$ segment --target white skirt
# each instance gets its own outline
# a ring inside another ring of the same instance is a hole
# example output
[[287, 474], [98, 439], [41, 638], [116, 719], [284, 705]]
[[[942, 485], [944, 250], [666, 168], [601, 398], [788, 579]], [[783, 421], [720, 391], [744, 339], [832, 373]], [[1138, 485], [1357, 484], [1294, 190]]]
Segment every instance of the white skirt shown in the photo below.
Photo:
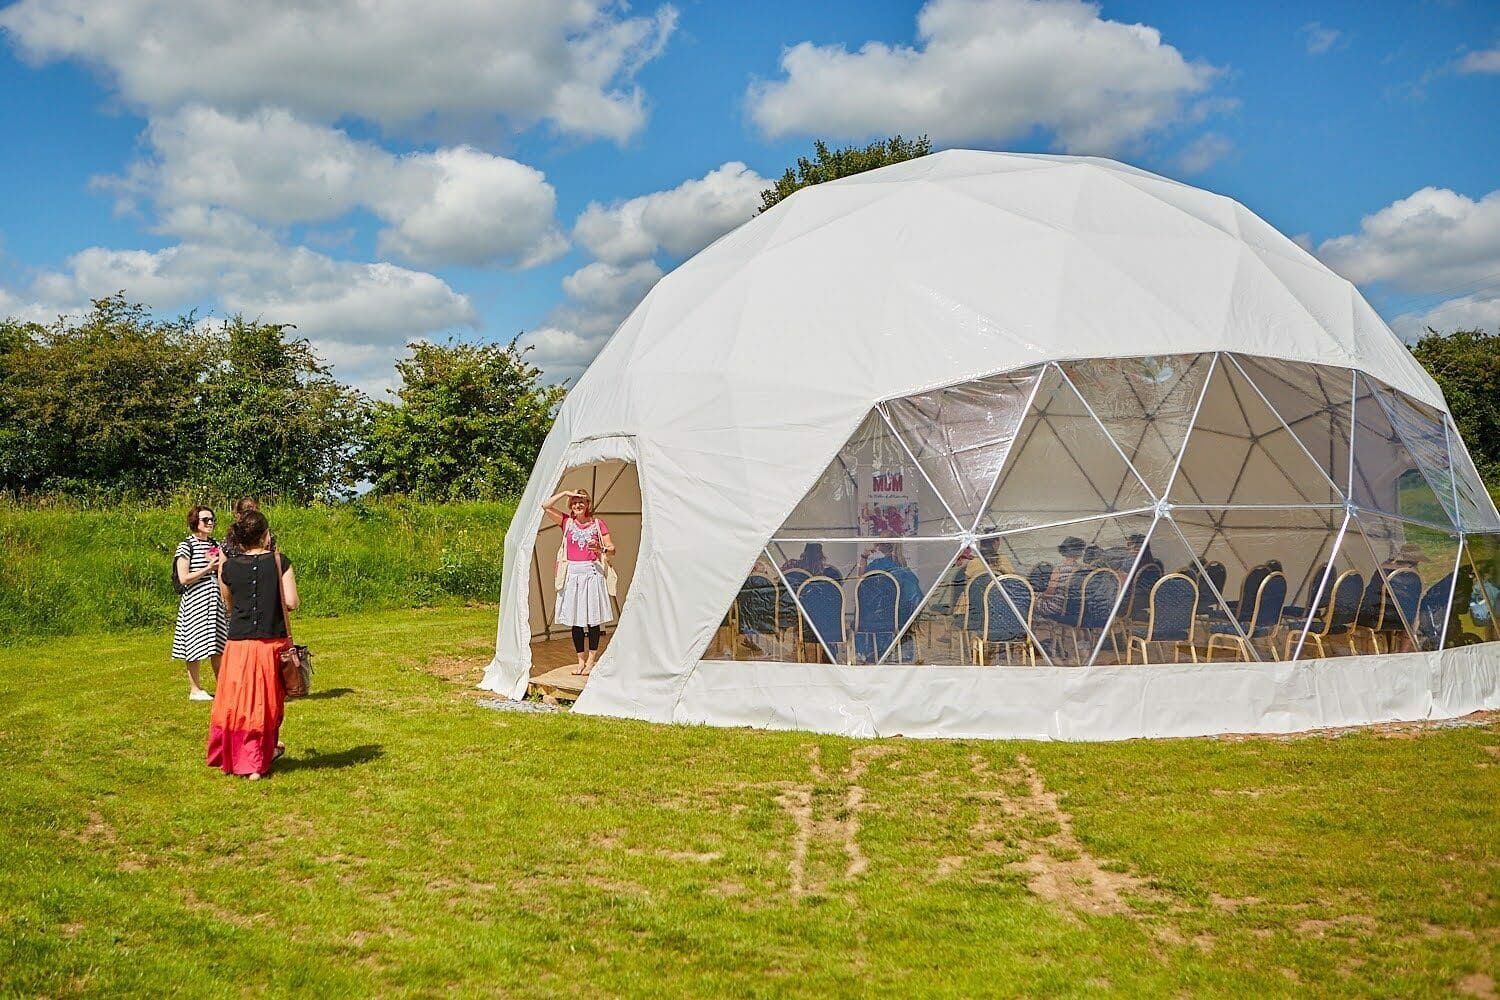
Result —
[[608, 592], [605, 575], [597, 561], [579, 562], [569, 560], [563, 588], [557, 593], [554, 622], [563, 626], [598, 626], [614, 620], [613, 604]]

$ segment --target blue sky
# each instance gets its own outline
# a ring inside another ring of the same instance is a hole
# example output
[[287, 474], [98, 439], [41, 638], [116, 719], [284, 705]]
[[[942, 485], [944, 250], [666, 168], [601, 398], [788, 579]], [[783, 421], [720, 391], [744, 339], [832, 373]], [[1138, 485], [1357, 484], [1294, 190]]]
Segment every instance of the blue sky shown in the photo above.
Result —
[[346, 378], [378, 393], [408, 339], [453, 336], [506, 341], [521, 331], [552, 378], [573, 377], [658, 276], [755, 211], [758, 190], [819, 138], [838, 144], [927, 131], [937, 146], [1105, 154], [1235, 197], [1356, 282], [1398, 332], [1410, 337], [1427, 325], [1500, 327], [1500, 5], [1477, 1], [1276, 5], [1054, 0], [931, 0], [925, 3], [601, 3], [335, 2], [312, 5], [204, 0], [187, 7], [162, 0], [20, 0], [0, 5], [0, 126], [11, 139], [0, 163], [0, 314], [45, 319], [120, 288], [162, 313], [247, 314], [296, 323]]

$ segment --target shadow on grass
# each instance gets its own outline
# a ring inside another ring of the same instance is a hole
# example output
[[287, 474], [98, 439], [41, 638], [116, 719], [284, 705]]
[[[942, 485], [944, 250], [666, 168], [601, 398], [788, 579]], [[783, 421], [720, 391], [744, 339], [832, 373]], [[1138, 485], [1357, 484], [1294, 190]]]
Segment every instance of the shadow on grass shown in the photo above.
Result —
[[384, 749], [379, 745], [367, 744], [332, 753], [321, 754], [311, 748], [306, 756], [296, 757], [286, 756], [276, 763], [276, 771], [284, 771], [338, 769], [365, 764], [384, 756]]
[[341, 697], [347, 694], [354, 693], [354, 689], [346, 687], [338, 687], [309, 693], [299, 700], [312, 700], [331, 699]]

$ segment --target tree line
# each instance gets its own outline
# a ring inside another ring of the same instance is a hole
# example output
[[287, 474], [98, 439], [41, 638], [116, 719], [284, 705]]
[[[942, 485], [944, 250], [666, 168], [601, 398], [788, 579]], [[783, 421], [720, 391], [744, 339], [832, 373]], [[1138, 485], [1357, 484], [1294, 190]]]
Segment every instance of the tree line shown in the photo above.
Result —
[[519, 493], [566, 389], [542, 384], [540, 371], [512, 344], [418, 343], [396, 367], [401, 381], [393, 399], [376, 401], [338, 380], [318, 353], [288, 325], [236, 317], [209, 324], [189, 315], [162, 321], [122, 293], [96, 300], [84, 316], [43, 324], [0, 319], [0, 493], [16, 498], [65, 497], [92, 501], [149, 500], [182, 495], [225, 498], [249, 493], [294, 502], [336, 499], [363, 487], [430, 501], [495, 499]]
[[[392, 399], [373, 400], [339, 380], [294, 326], [235, 317], [216, 323], [201, 323], [192, 315], [160, 321], [121, 292], [95, 301], [86, 316], [45, 325], [0, 318], [0, 497], [62, 497], [102, 501], [182, 496], [227, 498], [248, 493], [297, 502], [340, 498], [362, 488], [429, 501], [501, 499], [519, 494], [567, 389], [545, 384], [518, 344], [416, 343], [396, 368], [400, 381]], [[1431, 330], [1411, 348], [1445, 393], [1455, 421], [1485, 481], [1500, 484], [1500, 336], [1473, 329], [1444, 335]], [[804, 187], [926, 155], [932, 147], [926, 135], [908, 141], [899, 135], [868, 145], [831, 149], [821, 141], [761, 194], [763, 212]]]

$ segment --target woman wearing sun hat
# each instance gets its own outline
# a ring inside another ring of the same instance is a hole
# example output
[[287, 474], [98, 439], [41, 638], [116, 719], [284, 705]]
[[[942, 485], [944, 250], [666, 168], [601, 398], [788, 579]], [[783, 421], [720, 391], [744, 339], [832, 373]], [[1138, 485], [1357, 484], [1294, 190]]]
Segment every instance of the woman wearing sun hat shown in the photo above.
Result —
[[[594, 666], [603, 624], [613, 620], [614, 610], [601, 558], [615, 551], [607, 524], [593, 514], [591, 497], [585, 489], [559, 492], [544, 503], [544, 511], [562, 529], [567, 567], [556, 599], [555, 622], [570, 627], [578, 662], [574, 674], [587, 675]], [[555, 506], [564, 496], [569, 499], [566, 513]]]

